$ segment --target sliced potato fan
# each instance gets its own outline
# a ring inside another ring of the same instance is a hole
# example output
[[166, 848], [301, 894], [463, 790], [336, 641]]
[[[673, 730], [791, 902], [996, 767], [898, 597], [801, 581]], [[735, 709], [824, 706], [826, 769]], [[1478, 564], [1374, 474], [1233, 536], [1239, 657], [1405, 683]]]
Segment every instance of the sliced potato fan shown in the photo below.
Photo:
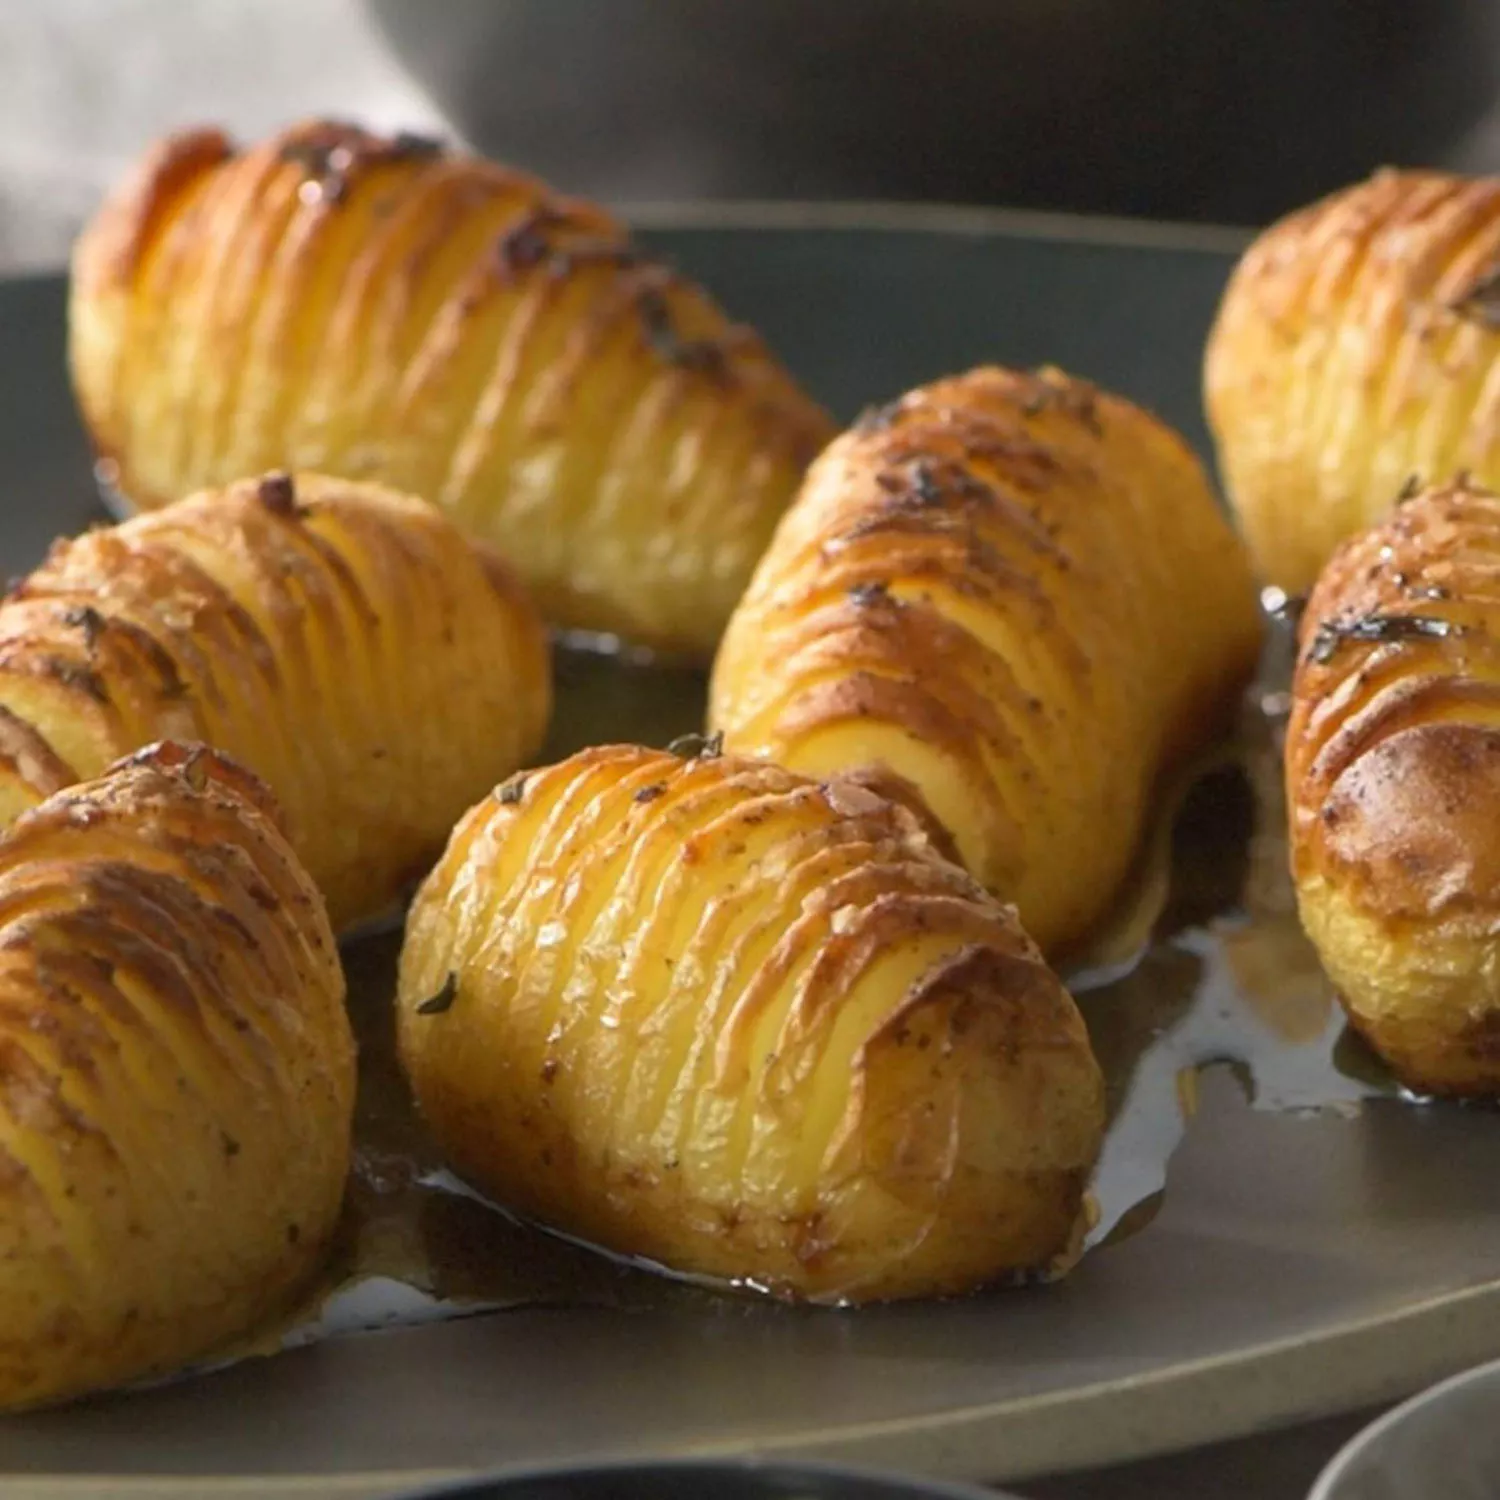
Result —
[[215, 131], [186, 132], [155, 147], [79, 240], [73, 263], [70, 360], [81, 407], [116, 488], [133, 507], [153, 509], [195, 490], [280, 466], [385, 482], [428, 498], [471, 532], [503, 549], [552, 621], [706, 659], [807, 463], [832, 433], [827, 416], [801, 393], [752, 332], [733, 325], [703, 291], [648, 257], [604, 210], [557, 196], [532, 177], [411, 137], [384, 138], [334, 122], [307, 122], [242, 151]]
[[1261, 625], [1244, 550], [1217, 508], [1201, 467], [1180, 437], [1140, 408], [1053, 369], [1034, 374], [984, 367], [914, 391], [841, 436], [814, 466], [730, 623], [713, 672], [709, 721], [733, 751], [763, 756], [807, 774], [853, 773], [936, 818], [971, 871], [992, 891], [1018, 906], [1022, 923], [1048, 953], [1074, 946], [1108, 909], [1129, 870], [1163, 773], [1201, 751], [1224, 722], [1256, 661]]
[[1419, 485], [1443, 485], [1468, 470], [1482, 483], [1500, 486], [1500, 178], [1471, 179], [1438, 171], [1384, 171], [1289, 216], [1260, 235], [1235, 269], [1208, 343], [1204, 397], [1227, 487], [1262, 577], [1294, 594], [1307, 591], [1338, 544], [1383, 517], [1414, 476]]
[[1293, 869], [1301, 918], [1354, 1024], [1410, 1086], [1425, 1092], [1461, 1095], [1500, 1094], [1500, 589], [1500, 498], [1488, 490], [1461, 484], [1428, 490], [1403, 503], [1387, 521], [1345, 544], [1329, 563], [1304, 612], [1285, 757]]
[[355, 1062], [340, 967], [323, 904], [282, 833], [270, 795], [255, 779], [212, 753], [163, 746], [28, 811], [0, 843], [0, 1408], [53, 1401], [170, 1368], [207, 1353], [285, 1307], [324, 1255], [340, 1209], [350, 1154]]
[[0, 826], [54, 790], [99, 773], [120, 755], [163, 737], [207, 742], [227, 751], [269, 781], [284, 809], [294, 843], [327, 899], [336, 927], [382, 911], [431, 864], [460, 813], [495, 780], [536, 751], [545, 730], [551, 698], [547, 644], [540, 622], [508, 570], [423, 502], [379, 487], [279, 474], [237, 484], [57, 545], [42, 567], [13, 587], [0, 606]]
[[764, 763], [618, 747], [591, 750], [508, 782], [466, 816], [414, 904], [401, 961], [398, 1001], [399, 1050], [422, 1113], [455, 1169], [511, 1208], [606, 1247], [690, 1272], [751, 1282], [786, 1296], [858, 1302], [964, 1290], [1009, 1273], [1057, 1269], [1076, 1257], [1085, 1223], [1084, 1190], [1103, 1132], [1103, 1087], [1078, 1011], [1011, 914], [935, 851], [907, 812], [855, 784], [815, 782]]

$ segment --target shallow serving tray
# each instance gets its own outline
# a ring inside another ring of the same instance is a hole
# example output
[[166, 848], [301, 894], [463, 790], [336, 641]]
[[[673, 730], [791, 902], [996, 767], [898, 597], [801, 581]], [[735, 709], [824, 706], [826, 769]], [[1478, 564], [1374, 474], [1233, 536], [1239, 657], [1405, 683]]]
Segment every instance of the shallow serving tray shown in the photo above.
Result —
[[[423, 1479], [504, 1465], [649, 1453], [664, 1456], [762, 1450], [999, 1481], [1118, 1460], [1391, 1398], [1500, 1351], [1500, 1121], [1490, 1114], [1381, 1097], [1308, 1111], [1282, 1106], [1365, 1091], [1334, 1067], [1338, 1023], [1288, 928], [1277, 868], [1274, 791], [1260, 774], [1259, 833], [1219, 809], [1220, 835], [1177, 870], [1179, 922], [1129, 980], [1088, 996], [1089, 1020], [1132, 1060], [1118, 1087], [1176, 1092], [1181, 1061], [1236, 1060], [1202, 1071], [1193, 1115], [1153, 1220], [1093, 1252], [1065, 1284], [946, 1303], [859, 1312], [803, 1311], [694, 1293], [569, 1305], [567, 1294], [496, 1314], [346, 1335], [193, 1380], [0, 1423], [0, 1496], [379, 1496]], [[648, 218], [648, 237], [760, 329], [842, 418], [909, 385], [984, 359], [1061, 363], [1150, 404], [1203, 445], [1197, 385], [1201, 345], [1236, 242], [1224, 233], [958, 211], [752, 207]], [[0, 566], [24, 571], [52, 537], [98, 519], [88, 457], [66, 389], [62, 279], [0, 281]], [[654, 700], [607, 663], [576, 666], [562, 681], [564, 736], [661, 737], [681, 726], [643, 722]], [[1231, 892], [1212, 924], [1192, 915], [1200, 885]], [[1260, 1025], [1259, 1068], [1233, 1041]]]

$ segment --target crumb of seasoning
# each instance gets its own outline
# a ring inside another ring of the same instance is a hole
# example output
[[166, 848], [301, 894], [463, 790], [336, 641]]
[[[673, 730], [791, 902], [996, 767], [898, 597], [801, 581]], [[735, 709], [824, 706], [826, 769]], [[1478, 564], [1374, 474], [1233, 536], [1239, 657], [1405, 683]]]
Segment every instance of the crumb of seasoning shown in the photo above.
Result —
[[654, 783], [638, 789], [633, 796], [633, 801], [640, 804], [650, 803], [665, 794], [666, 788], [665, 783]]
[[88, 666], [55, 658], [45, 663], [45, 669], [49, 674], [70, 688], [80, 691], [102, 704], [110, 704], [109, 690], [99, 675]]
[[272, 513], [280, 516], [295, 517], [298, 513], [295, 485], [290, 473], [278, 471], [266, 475], [258, 482], [258, 497], [265, 508]]
[[1423, 487], [1421, 478], [1417, 473], [1412, 473], [1407, 477], [1395, 498], [1395, 504], [1399, 505], [1404, 504], [1418, 496], [1421, 492]]
[[1491, 330], [1500, 331], [1500, 264], [1487, 270], [1474, 280], [1467, 290], [1451, 304], [1453, 311], [1459, 316]]
[[[572, 227], [568, 214], [553, 203], [542, 202], [520, 217], [500, 234], [495, 246], [495, 258], [501, 273], [509, 276], [543, 266], [554, 278], [564, 278], [583, 265], [600, 264], [626, 269], [640, 263], [641, 254], [628, 240], [575, 234], [569, 239], [568, 234]], [[554, 231], [561, 231], [561, 238], [554, 237]]]
[[1329, 662], [1343, 644], [1350, 641], [1391, 642], [1423, 638], [1441, 639], [1462, 634], [1462, 627], [1449, 620], [1430, 616], [1373, 613], [1356, 619], [1324, 622], [1318, 629], [1308, 651], [1308, 660], [1321, 664]]
[[869, 581], [856, 584], [848, 590], [848, 597], [855, 604], [862, 607], [881, 602], [889, 598], [889, 585], [883, 581]]
[[922, 505], [929, 506], [941, 503], [943, 498], [941, 483], [931, 465], [924, 460], [919, 460], [912, 466], [911, 479], [913, 496]]
[[92, 606], [85, 605], [67, 609], [62, 617], [64, 623], [82, 631], [87, 647], [91, 649], [104, 629], [106, 623], [103, 616]]
[[503, 805], [517, 805], [523, 800], [526, 782], [524, 777], [516, 777], [501, 786], [498, 793], [498, 800]]
[[642, 324], [648, 346], [667, 363], [705, 375], [722, 375], [726, 367], [726, 352], [723, 344], [712, 339], [688, 339], [683, 337], [677, 326], [667, 299], [659, 287], [647, 286], [639, 291], [636, 298], [636, 308]]
[[416, 1014], [426, 1016], [444, 1013], [452, 1007], [456, 999], [458, 984], [456, 972], [450, 971], [439, 991], [428, 999], [419, 1003], [415, 1008]]
[[226, 1132], [222, 1132], [221, 1136], [223, 1152], [226, 1158], [232, 1158], [238, 1155], [241, 1149], [240, 1143], [233, 1137]]
[[545, 261], [553, 251], [547, 231], [561, 222], [561, 217], [555, 208], [543, 203], [519, 219], [500, 236], [496, 246], [496, 256], [502, 269], [507, 272], [517, 272], [529, 269]]
[[719, 758], [723, 753], [723, 731], [717, 731], [711, 735], [706, 736], [700, 733], [691, 733], [676, 738], [667, 745], [667, 752], [683, 759], [702, 759], [709, 760]]

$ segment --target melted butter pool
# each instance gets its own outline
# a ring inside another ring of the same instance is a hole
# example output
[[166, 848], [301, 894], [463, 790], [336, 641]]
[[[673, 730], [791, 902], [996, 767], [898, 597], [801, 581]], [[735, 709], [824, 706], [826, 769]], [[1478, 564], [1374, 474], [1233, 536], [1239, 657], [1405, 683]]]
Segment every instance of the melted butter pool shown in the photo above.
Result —
[[[1212, 1065], [1232, 1068], [1255, 1108], [1285, 1111], [1354, 1110], [1368, 1097], [1399, 1092], [1374, 1059], [1345, 1031], [1340, 1010], [1298, 925], [1286, 861], [1280, 759], [1284, 682], [1275, 670], [1246, 701], [1235, 742], [1165, 808], [1113, 922], [1067, 972], [1108, 1080], [1110, 1129], [1093, 1188], [1100, 1215], [1089, 1242], [1093, 1254], [1148, 1228], [1168, 1184], [1169, 1161], [1192, 1121], [1199, 1071]], [[351, 1006], [361, 1050], [355, 1167], [338, 1245], [322, 1285], [282, 1324], [240, 1352], [260, 1353], [360, 1330], [542, 1305], [650, 1309], [691, 1304], [707, 1309], [733, 1307], [733, 1297], [545, 1234], [496, 1210], [447, 1173], [421, 1128], [395, 1060], [392, 997], [399, 933], [385, 931], [346, 948]], [[560, 757], [586, 744], [637, 740], [661, 745], [701, 724], [704, 685], [701, 676], [565, 649], [558, 654], [558, 715], [547, 757]]]

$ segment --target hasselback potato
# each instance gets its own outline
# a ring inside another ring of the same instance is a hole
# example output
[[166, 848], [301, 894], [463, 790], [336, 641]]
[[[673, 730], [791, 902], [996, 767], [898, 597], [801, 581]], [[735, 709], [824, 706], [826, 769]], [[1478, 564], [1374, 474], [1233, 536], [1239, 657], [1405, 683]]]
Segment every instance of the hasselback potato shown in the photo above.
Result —
[[114, 486], [132, 506], [154, 509], [197, 488], [282, 466], [383, 481], [428, 498], [512, 560], [550, 620], [706, 658], [806, 464], [831, 434], [829, 423], [746, 328], [734, 326], [703, 291], [646, 256], [604, 210], [557, 196], [534, 178], [414, 137], [382, 138], [350, 126], [310, 121], [241, 151], [214, 130], [188, 132], [158, 144], [81, 237], [72, 263], [71, 363], [81, 407]]
[[1076, 1255], [1084, 1226], [1084, 1187], [1103, 1132], [1101, 1080], [1077, 1008], [1006, 909], [935, 852], [908, 812], [856, 785], [808, 780], [771, 765], [718, 756], [712, 743], [692, 758], [627, 746], [593, 749], [505, 784], [466, 817], [413, 905], [399, 971], [398, 1026], [401, 1058], [435, 1138], [460, 1173], [515, 1209], [604, 1246], [691, 1272], [745, 1281], [786, 1296], [857, 1302], [961, 1290], [1012, 1271], [1063, 1267]]
[[1286, 748], [1286, 772], [1293, 869], [1301, 918], [1354, 1024], [1410, 1086], [1423, 1091], [1461, 1095], [1500, 1093], [1500, 646], [1500, 498], [1461, 481], [1405, 500], [1385, 522], [1345, 544], [1329, 563], [1304, 612]]
[[0, 825], [62, 786], [98, 774], [119, 755], [161, 738], [204, 741], [230, 753], [269, 782], [285, 812], [295, 845], [325, 895], [336, 927], [381, 912], [435, 859], [460, 812], [540, 745], [551, 703], [547, 645], [541, 623], [508, 572], [431, 507], [383, 488], [305, 475], [272, 474], [57, 544], [43, 566], [13, 587], [0, 606]]
[[1200, 466], [1178, 436], [1140, 408], [1053, 369], [1031, 374], [984, 367], [919, 389], [855, 425], [816, 462], [729, 626], [713, 674], [709, 719], [732, 750], [765, 756], [805, 773], [858, 772], [937, 817], [971, 871], [991, 890], [1018, 906], [1024, 927], [1048, 953], [1075, 943], [1108, 908], [1131, 861], [1161, 773], [1200, 747], [1253, 668], [1261, 629], [1245, 554], [1217, 508]]
[[1300, 211], [1267, 230], [1246, 253], [1230, 281], [1208, 347], [1205, 372], [1206, 403], [1227, 488], [1263, 578], [1295, 594], [1309, 589], [1338, 542], [1380, 519], [1412, 475], [1425, 484], [1443, 484], [1465, 469], [1487, 484], [1500, 484], [1500, 178], [1470, 179], [1439, 172], [1386, 170]]
[[339, 1215], [348, 1166], [354, 1090], [354, 1045], [344, 1007], [344, 982], [322, 900], [288, 845], [265, 787], [203, 747], [160, 746], [47, 801], [0, 838], [0, 1408], [61, 1399], [181, 1364], [206, 1353], [285, 1306], [319, 1262]]

